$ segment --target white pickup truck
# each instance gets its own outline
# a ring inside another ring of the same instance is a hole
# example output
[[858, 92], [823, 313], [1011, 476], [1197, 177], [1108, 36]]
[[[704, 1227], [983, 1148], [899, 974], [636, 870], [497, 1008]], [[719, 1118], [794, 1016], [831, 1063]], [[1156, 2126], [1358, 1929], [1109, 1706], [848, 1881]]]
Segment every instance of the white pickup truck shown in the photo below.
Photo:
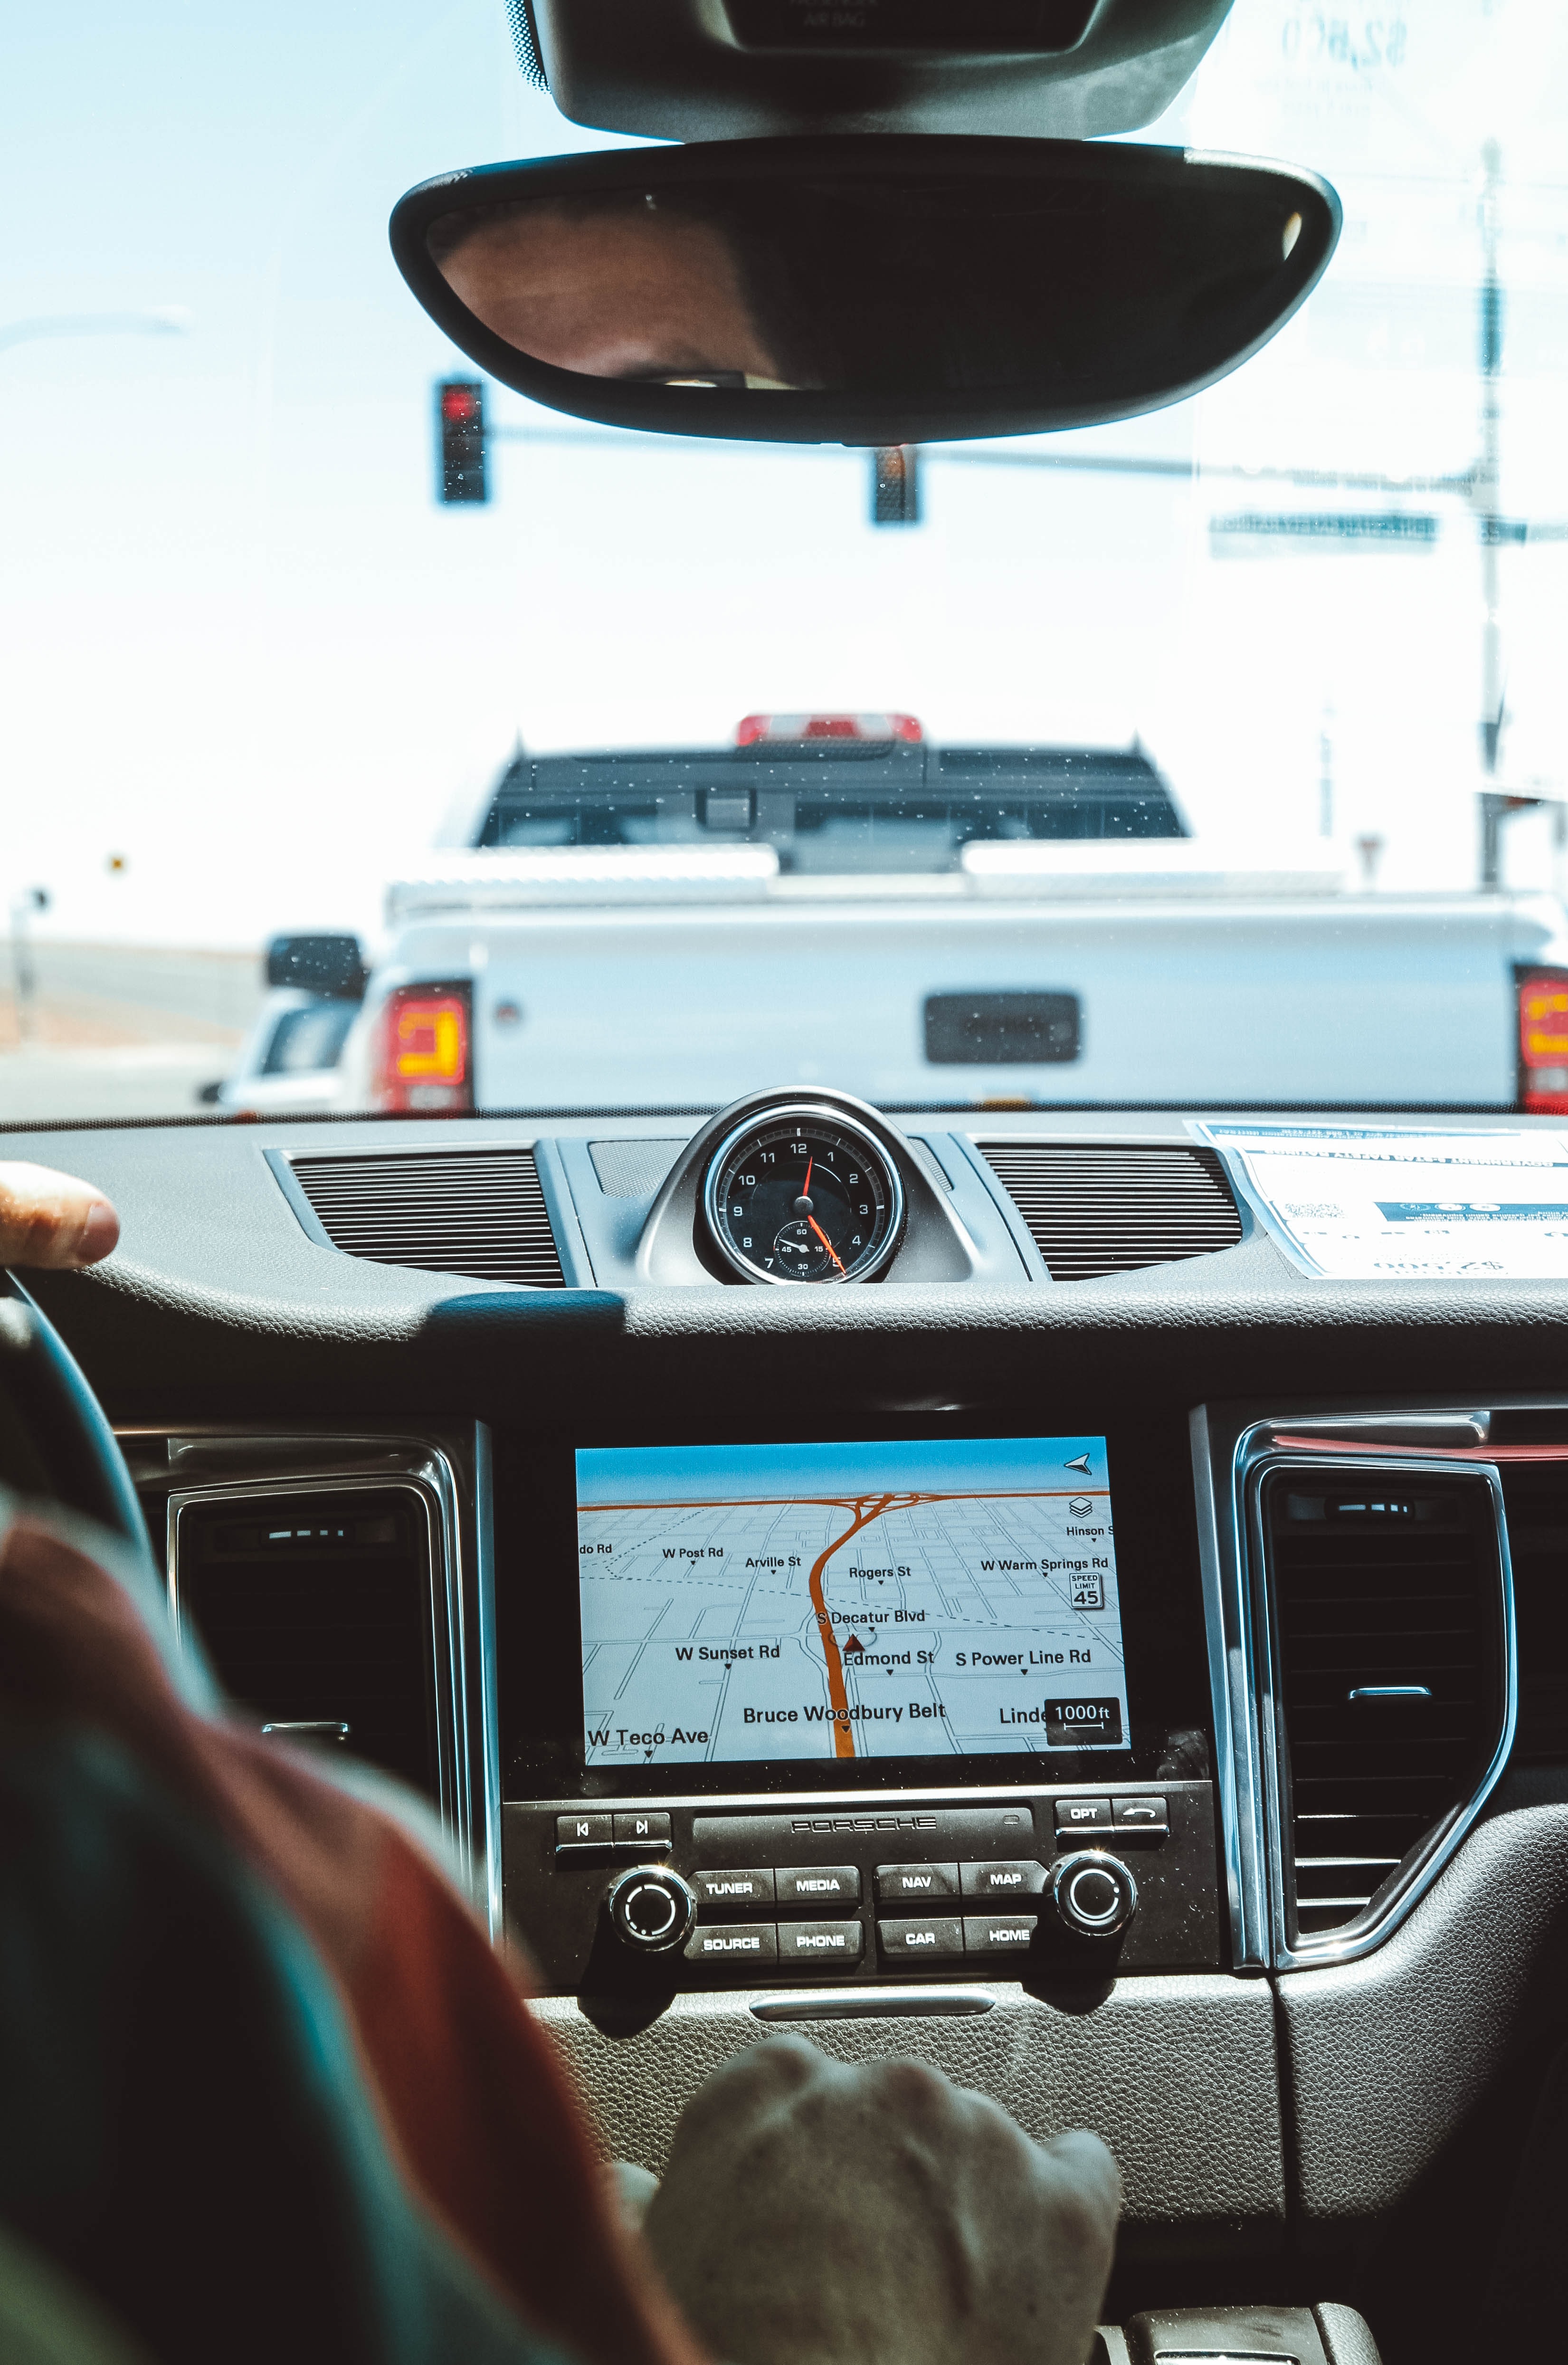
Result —
[[339, 1104], [392, 1111], [702, 1107], [759, 1085], [834, 1084], [881, 1105], [1068, 1104], [1568, 1106], [1568, 934], [1561, 903], [1542, 894], [1346, 892], [1338, 870], [1216, 857], [1191, 835], [1166, 783], [1141, 750], [929, 746], [906, 718], [749, 718], [734, 749], [516, 758], [498, 781], [473, 841], [387, 889], [388, 941], [343, 1054]]

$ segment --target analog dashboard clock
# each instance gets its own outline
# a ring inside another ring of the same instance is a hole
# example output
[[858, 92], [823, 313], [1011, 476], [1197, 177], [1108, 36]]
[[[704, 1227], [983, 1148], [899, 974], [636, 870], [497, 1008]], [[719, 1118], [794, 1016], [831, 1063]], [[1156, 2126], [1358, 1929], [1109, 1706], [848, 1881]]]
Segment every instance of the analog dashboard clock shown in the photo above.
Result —
[[858, 1283], [883, 1271], [900, 1243], [904, 1219], [904, 1194], [895, 1161], [868, 1128], [830, 1106], [802, 1103], [756, 1112], [723, 1140], [708, 1165], [703, 1192], [703, 1215], [712, 1245], [726, 1264], [747, 1282], [787, 1284]]

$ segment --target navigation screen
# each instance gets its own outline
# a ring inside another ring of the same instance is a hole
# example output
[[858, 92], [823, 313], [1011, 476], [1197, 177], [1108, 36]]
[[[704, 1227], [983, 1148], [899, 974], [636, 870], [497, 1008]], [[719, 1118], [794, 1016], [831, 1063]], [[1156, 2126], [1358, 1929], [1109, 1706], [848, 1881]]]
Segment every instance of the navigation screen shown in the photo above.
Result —
[[1105, 1442], [1097, 1436], [1024, 1440], [578, 1451], [577, 1458], [586, 1756], [592, 1765], [968, 1755], [1127, 1747], [1130, 1738]]

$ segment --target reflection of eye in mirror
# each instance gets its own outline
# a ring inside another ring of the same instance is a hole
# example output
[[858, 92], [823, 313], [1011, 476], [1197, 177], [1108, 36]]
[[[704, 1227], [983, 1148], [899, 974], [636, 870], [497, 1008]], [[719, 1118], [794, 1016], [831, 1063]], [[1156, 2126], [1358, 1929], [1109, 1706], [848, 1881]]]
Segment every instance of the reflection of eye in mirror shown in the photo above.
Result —
[[1012, 140], [871, 138], [633, 151], [469, 174], [409, 194], [393, 218], [394, 250], [417, 295], [459, 344], [501, 381], [579, 415], [690, 432], [886, 442], [927, 435], [1009, 432], [1126, 416], [1195, 391], [1254, 352], [1294, 309], [1326, 264], [1339, 222], [1333, 194], [1310, 175], [1155, 150]]

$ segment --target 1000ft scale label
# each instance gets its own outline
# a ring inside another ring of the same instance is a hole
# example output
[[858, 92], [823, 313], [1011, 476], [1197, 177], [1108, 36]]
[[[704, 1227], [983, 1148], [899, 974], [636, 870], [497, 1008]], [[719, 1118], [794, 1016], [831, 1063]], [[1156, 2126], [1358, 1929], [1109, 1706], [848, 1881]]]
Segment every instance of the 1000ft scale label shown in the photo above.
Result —
[[890, 1165], [870, 1135], [847, 1124], [798, 1112], [761, 1122], [722, 1146], [711, 1171], [706, 1199], [710, 1224], [720, 1252], [748, 1279], [790, 1283], [836, 1283], [869, 1279], [895, 1248], [902, 1216], [901, 1196]]

